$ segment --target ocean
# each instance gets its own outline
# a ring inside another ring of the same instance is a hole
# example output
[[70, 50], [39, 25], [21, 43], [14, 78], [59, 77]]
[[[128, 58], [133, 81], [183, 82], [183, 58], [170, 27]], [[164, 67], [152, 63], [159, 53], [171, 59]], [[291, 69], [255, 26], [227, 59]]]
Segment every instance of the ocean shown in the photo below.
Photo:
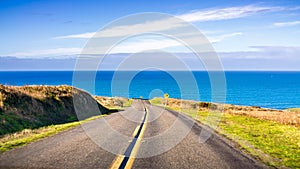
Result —
[[[88, 77], [94, 73], [88, 72], [79, 72], [75, 73], [71, 71], [4, 71], [0, 73], [0, 84], [21, 86], [26, 85], [73, 85], [89, 92], [94, 95], [107, 96], [117, 96], [133, 98], [138, 98], [142, 97], [147, 99], [155, 97], [163, 97], [163, 93], [168, 93], [170, 97], [175, 98], [202, 101], [215, 101], [223, 100], [223, 102], [230, 104], [256, 106], [275, 109], [282, 109], [300, 107], [300, 72], [281, 72], [271, 71], [267, 72], [257, 71], [229, 71], [225, 72], [225, 81], [219, 80], [211, 82], [211, 78], [208, 73], [204, 71], [184, 72], [172, 72], [154, 71], [128, 72], [98, 71], [95, 76], [90, 78]], [[216, 95], [212, 95], [213, 90], [217, 92]], [[221, 99], [215, 99], [215, 97], [221, 97]], [[220, 88], [216, 90], [216, 86]]]

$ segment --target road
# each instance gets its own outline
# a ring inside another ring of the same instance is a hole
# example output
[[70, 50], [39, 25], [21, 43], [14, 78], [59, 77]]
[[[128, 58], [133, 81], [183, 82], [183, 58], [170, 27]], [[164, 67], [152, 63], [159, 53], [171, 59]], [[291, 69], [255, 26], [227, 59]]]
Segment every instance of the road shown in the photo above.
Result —
[[170, 168], [174, 169], [178, 168], [182, 169], [187, 168], [235, 168], [239, 169], [256, 168], [268, 168], [261, 163], [244, 154], [236, 149], [231, 142], [214, 133], [203, 144], [199, 140], [200, 133], [209, 130], [187, 117], [176, 112], [165, 110], [163, 108], [152, 106], [146, 101], [138, 100], [134, 100], [132, 107], [120, 112], [112, 114], [103, 118], [97, 119], [58, 134], [27, 145], [21, 148], [11, 150], [0, 155], [0, 168], [98, 168]]

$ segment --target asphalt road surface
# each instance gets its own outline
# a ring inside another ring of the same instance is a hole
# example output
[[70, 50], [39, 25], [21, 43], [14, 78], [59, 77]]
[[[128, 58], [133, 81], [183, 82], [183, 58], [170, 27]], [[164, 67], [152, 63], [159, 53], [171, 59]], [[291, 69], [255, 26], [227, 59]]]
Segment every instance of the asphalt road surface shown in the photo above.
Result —
[[237, 150], [231, 142], [214, 133], [204, 142], [200, 142], [200, 132], [210, 133], [210, 130], [198, 124], [191, 119], [176, 112], [164, 110], [163, 108], [152, 106], [146, 101], [134, 100], [132, 107], [128, 108], [124, 111], [112, 114], [103, 118], [97, 119], [58, 134], [27, 145], [21, 148], [11, 150], [0, 155], [0, 168], [76, 168], [80, 169], [85, 168], [163, 168], [178, 168], [182, 169], [187, 168], [235, 168], [239, 169], [256, 168], [267, 168], [266, 166], [250, 157]]

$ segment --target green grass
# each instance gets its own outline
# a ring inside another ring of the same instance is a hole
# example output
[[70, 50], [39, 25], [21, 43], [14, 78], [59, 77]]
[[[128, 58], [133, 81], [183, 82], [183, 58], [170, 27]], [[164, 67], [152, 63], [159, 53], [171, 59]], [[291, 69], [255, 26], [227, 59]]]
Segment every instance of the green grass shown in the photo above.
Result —
[[218, 131], [222, 134], [226, 135], [231, 139], [237, 141], [241, 146], [243, 148], [269, 165], [277, 167], [285, 166], [289, 167], [294, 168], [300, 167], [300, 129], [297, 127], [279, 124], [271, 121], [263, 120], [245, 116], [237, 115], [224, 114], [224, 116], [220, 122]]
[[108, 106], [106, 105], [105, 107], [111, 110], [119, 110], [120, 111], [125, 110], [126, 107], [131, 107], [133, 100], [134, 99], [129, 99], [125, 101], [124, 100], [122, 106]]
[[150, 103], [154, 105], [161, 105], [162, 104], [162, 100], [164, 99], [161, 98], [154, 98], [150, 100]]
[[291, 108], [289, 109], [285, 109], [292, 112], [299, 112], [300, 114], [300, 108]]
[[[216, 131], [222, 135], [236, 142], [240, 147], [248, 152], [265, 163], [271, 166], [282, 168], [283, 166], [293, 168], [300, 168], [300, 128], [298, 127], [280, 124], [272, 121], [264, 120], [259, 119], [247, 116], [239, 115], [234, 115], [225, 113], [221, 114], [220, 112], [201, 112], [194, 110], [168, 108], [179, 111], [213, 128], [217, 124]], [[151, 102], [152, 104], [156, 103], [161, 104], [157, 99]], [[219, 125], [215, 120], [220, 119]]]
[[101, 117], [106, 116], [107, 115], [101, 115], [97, 116], [94, 116], [90, 118], [80, 121], [72, 122], [64, 124], [45, 126], [47, 127], [43, 127], [36, 129], [26, 129], [20, 132], [19, 132], [12, 134], [5, 135], [4, 137], [0, 138], [0, 153], [10, 150], [10, 149], [23, 146], [31, 142], [33, 142], [46, 137], [56, 134], [60, 132], [71, 128], [77, 126], [81, 124]]
[[129, 100], [123, 103], [123, 107], [131, 107], [133, 100], [134, 99], [127, 99]]
[[[217, 130], [220, 134], [224, 135], [232, 140], [236, 141], [242, 148], [246, 150], [251, 154], [257, 157], [268, 165], [278, 167], [284, 166], [294, 168], [300, 167], [300, 128], [295, 127], [286, 125], [278, 124], [274, 122], [240, 115], [223, 114], [222, 118], [218, 126]], [[207, 120], [208, 112], [191, 112], [191, 110], [183, 110], [183, 112], [202, 122], [212, 127], [213, 121], [221, 114], [216, 112], [210, 112], [210, 120]]]

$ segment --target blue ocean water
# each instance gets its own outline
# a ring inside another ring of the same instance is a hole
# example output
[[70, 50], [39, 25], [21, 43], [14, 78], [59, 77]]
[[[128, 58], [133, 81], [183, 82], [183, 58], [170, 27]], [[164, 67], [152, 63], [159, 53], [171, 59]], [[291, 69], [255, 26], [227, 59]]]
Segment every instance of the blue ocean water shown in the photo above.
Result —
[[[24, 85], [63, 85], [61, 84], [72, 85], [81, 88], [95, 95], [108, 96], [120, 96], [134, 98], [142, 96], [144, 98], [150, 98], [158, 96], [163, 96], [164, 93], [168, 93], [172, 98], [177, 98], [204, 101], [214, 101], [214, 97], [211, 93], [214, 86], [210, 81], [209, 73], [203, 71], [187, 72], [175, 72], [149, 71], [135, 72], [136, 74], [129, 72], [124, 72], [102, 71], [98, 72], [93, 80], [94, 86], [84, 80], [91, 80], [87, 78], [76, 79], [73, 82], [73, 76], [74, 72], [70, 71], [23, 71], [9, 72], [5, 71], [0, 73], [0, 84], [23, 86]], [[257, 106], [276, 109], [282, 109], [296, 107], [300, 107], [300, 72], [277, 72], [273, 71], [269, 72], [245, 72], [230, 71], [225, 72], [226, 84], [217, 81], [218, 85], [223, 86], [226, 90], [221, 92], [226, 98], [225, 102], [231, 104]], [[83, 77], [89, 76], [90, 72], [82, 72]], [[195, 80], [193, 81], [189, 78], [190, 74]]]

